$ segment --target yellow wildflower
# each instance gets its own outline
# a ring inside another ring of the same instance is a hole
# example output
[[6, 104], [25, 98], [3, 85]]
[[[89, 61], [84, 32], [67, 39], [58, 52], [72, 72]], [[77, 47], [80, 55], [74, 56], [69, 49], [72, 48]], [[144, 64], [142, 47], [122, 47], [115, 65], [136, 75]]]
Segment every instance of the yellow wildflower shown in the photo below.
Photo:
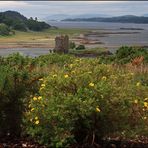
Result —
[[35, 123], [37, 126], [39, 124], [39, 120], [36, 120]]
[[134, 103], [137, 104], [138, 102], [137, 98], [135, 101], [134, 99]]
[[145, 98], [144, 101], [148, 101], [148, 98]]
[[37, 99], [37, 97], [33, 97], [33, 100], [36, 101]]
[[42, 96], [40, 96], [39, 95], [38, 100], [41, 100], [42, 98]]
[[66, 78], [70, 77], [66, 74], [66, 75], [63, 76]]
[[138, 87], [142, 84], [139, 82], [137, 82], [136, 85]]
[[144, 107], [148, 107], [148, 103], [146, 102], [144, 102]]
[[102, 80], [106, 80], [107, 78], [108, 77], [104, 76], [103, 75]]
[[100, 112], [101, 111], [99, 107], [97, 106], [96, 108], [96, 112]]
[[45, 84], [41, 84], [41, 87], [45, 87]]
[[39, 81], [43, 81], [43, 78], [40, 78]]
[[90, 82], [92, 83], [89, 83], [89, 86], [94, 87], [94, 83]]
[[54, 73], [53, 78], [57, 77], [57, 74], [55, 74]]
[[89, 71], [88, 74], [91, 74], [93, 72]]
[[31, 111], [34, 111], [36, 109], [32, 108]]
[[35, 120], [38, 120], [38, 117], [35, 117]]
[[145, 120], [148, 118], [146, 116], [142, 118]]
[[70, 66], [71, 69], [73, 66], [73, 64], [68, 65]]

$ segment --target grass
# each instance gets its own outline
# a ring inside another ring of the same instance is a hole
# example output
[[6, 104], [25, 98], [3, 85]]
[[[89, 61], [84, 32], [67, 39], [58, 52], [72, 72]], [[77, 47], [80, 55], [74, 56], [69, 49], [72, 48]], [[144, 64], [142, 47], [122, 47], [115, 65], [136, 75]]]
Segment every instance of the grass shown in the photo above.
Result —
[[15, 35], [5, 36], [0, 36], [0, 47], [1, 49], [10, 48], [24, 48], [22, 47], [29, 48], [53, 48], [55, 44], [55, 42], [54, 40], [57, 35], [61, 35], [66, 34], [68, 35], [70, 39], [76, 36], [78, 36], [82, 33], [85, 33], [89, 30], [83, 29], [48, 29], [41, 32], [28, 31], [28, 32], [15, 31]]
[[46, 30], [45, 30], [41, 32], [32, 32], [34, 31], [25, 32], [15, 31], [15, 35], [5, 36], [0, 36], [0, 43], [10, 43], [27, 42], [49, 42], [49, 41], [54, 39], [55, 37], [56, 36], [60, 34], [66, 34], [70, 36], [68, 37], [76, 36], [74, 35], [79, 35], [79, 34], [87, 32], [89, 30], [83, 29], [48, 29]]

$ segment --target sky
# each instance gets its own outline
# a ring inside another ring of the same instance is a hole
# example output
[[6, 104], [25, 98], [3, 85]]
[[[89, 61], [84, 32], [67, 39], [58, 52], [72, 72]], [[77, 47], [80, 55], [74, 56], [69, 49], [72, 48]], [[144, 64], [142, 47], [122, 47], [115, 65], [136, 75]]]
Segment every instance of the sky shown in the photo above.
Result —
[[68, 14], [72, 15], [85, 14], [102, 14], [114, 16], [125, 15], [139, 15], [148, 14], [148, 1], [0, 1], [0, 11], [14, 10], [19, 12], [23, 14], [24, 16], [29, 17], [37, 17], [41, 19], [51, 15], [58, 14]]

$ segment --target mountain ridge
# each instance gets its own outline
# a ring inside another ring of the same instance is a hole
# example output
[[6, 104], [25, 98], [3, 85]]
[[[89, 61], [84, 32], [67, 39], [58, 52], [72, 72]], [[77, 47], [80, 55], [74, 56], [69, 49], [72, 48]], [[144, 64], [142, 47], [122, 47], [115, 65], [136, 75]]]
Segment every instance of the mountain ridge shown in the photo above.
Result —
[[95, 22], [112, 22], [116, 23], [114, 22], [125, 23], [141, 23], [148, 24], [148, 17], [144, 16], [128, 15], [124, 15], [122, 16], [118, 16], [103, 18], [105, 17], [101, 17], [85, 18], [80, 18], [70, 19], [72, 18], [61, 20], [64, 21], [86, 21], [90, 22], [88, 21]]
[[72, 18], [72, 19], [76, 18], [80, 18], [95, 17], [99, 16], [102, 17], [108, 17], [111, 15], [99, 14], [79, 14], [75, 15], [65, 14], [53, 14], [55, 15], [50, 15], [44, 18], [44, 20], [48, 21], [52, 20], [56, 20], [59, 21], [65, 19]]

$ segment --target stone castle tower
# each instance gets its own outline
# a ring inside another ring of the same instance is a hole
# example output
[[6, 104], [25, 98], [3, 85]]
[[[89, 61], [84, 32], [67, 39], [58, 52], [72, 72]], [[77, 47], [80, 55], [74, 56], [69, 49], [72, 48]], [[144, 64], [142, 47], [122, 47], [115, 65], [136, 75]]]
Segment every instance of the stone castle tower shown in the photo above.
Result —
[[55, 39], [55, 45], [54, 52], [59, 53], [68, 53], [69, 45], [69, 39], [68, 35], [63, 36], [62, 34], [61, 36], [57, 36]]

